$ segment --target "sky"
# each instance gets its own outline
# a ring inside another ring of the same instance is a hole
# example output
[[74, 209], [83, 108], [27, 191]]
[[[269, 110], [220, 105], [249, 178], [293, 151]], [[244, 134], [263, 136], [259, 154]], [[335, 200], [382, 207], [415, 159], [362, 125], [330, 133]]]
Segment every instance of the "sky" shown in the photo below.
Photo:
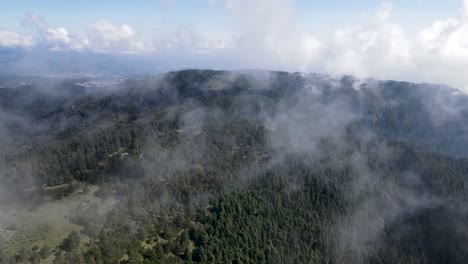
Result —
[[468, 74], [462, 74], [468, 63], [468, 0], [363, 0], [359, 1], [339, 0], [150, 0], [88, 0], [74, 1], [52, 0], [0, 0], [0, 47], [51, 54], [67, 51], [87, 55], [127, 56], [154, 60], [169, 68], [261, 69], [314, 72], [335, 75], [352, 75], [363, 78], [391, 79], [448, 84], [468, 93]]

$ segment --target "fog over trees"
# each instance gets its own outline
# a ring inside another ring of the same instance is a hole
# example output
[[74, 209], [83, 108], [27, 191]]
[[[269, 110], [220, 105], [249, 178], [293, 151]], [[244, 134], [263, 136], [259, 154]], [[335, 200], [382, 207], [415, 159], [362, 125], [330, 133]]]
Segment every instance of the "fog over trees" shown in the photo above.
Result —
[[468, 259], [468, 198], [466, 189], [468, 170], [468, 96], [447, 86], [321, 75], [295, 72], [184, 70], [157, 75], [122, 78], [66, 78], [0, 75], [0, 263], [387, 263], [466, 263]]

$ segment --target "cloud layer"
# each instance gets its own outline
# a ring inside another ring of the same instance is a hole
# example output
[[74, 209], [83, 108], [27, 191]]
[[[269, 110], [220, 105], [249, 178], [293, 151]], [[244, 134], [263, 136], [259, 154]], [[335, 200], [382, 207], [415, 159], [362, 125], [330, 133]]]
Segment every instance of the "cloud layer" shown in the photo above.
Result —
[[0, 46], [13, 47], [24, 47], [22, 48], [32, 47], [34, 44], [32, 37], [24, 36], [21, 35], [15, 32], [7, 31], [0, 31]]
[[331, 31], [327, 36], [319, 38], [315, 33], [303, 30], [297, 18], [295, 1], [291, 0], [258, 0], [254, 1], [240, 0], [210, 0], [211, 4], [221, 6], [229, 17], [230, 25], [221, 36], [211, 36], [202, 30], [192, 28], [188, 25], [177, 25], [163, 32], [149, 32], [151, 38], [143, 38], [143, 34], [127, 24], [118, 25], [106, 20], [98, 21], [79, 32], [71, 32], [63, 27], [50, 27], [38, 14], [28, 13], [27, 18], [35, 33], [28, 35], [10, 31], [0, 31], [0, 46], [28, 48], [45, 47], [51, 50], [72, 50], [115, 54], [127, 53], [169, 58], [168, 54], [184, 54], [189, 62], [202, 55], [207, 55], [215, 68], [224, 63], [227, 68], [262, 68], [286, 70], [317, 71], [336, 75], [349, 74], [364, 77], [445, 83], [468, 92], [468, 75], [461, 74], [468, 63], [468, 0], [463, 1], [459, 12], [452, 17], [438, 20], [411, 34], [393, 18], [393, 6], [391, 1], [384, 1], [372, 17], [365, 23], [344, 26]]

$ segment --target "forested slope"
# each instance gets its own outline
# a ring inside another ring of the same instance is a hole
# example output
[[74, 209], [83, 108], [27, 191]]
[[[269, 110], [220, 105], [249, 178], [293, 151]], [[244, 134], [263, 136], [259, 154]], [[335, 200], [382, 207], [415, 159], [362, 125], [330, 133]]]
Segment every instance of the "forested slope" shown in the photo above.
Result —
[[[1, 259], [5, 263], [26, 262], [83, 263], [172, 263], [193, 262], [216, 263], [465, 263], [468, 259], [468, 219], [466, 186], [468, 177], [468, 98], [458, 91], [444, 86], [373, 80], [362, 81], [347, 77], [336, 79], [321, 75], [262, 71], [234, 72], [187, 70], [156, 76], [132, 78], [112, 87], [84, 87], [76, 80], [32, 79], [29, 84], [16, 87], [6, 85], [0, 89], [0, 133], [2, 137], [0, 155], [1, 201], [4, 211], [13, 211], [8, 205], [13, 201], [48, 201], [90, 194], [104, 200], [110, 197], [117, 201], [109, 212], [99, 214], [99, 204], [86, 203], [71, 210], [66, 219], [81, 228], [71, 233], [58, 248], [24, 242], [24, 247], [12, 252], [8, 239], [3, 239], [4, 250]], [[15, 219], [0, 215], [0, 228], [5, 229]], [[85, 194], [89, 186], [98, 187], [97, 193]]]

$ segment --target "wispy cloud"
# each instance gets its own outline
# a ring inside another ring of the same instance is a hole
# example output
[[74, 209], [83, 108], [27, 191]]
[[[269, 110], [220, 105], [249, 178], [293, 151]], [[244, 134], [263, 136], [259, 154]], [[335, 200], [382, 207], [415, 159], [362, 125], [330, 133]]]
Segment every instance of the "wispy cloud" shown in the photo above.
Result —
[[86, 42], [91, 49], [95, 51], [107, 52], [109, 51], [130, 53], [147, 51], [145, 45], [142, 41], [138, 40], [136, 32], [131, 26], [124, 24], [117, 26], [106, 20], [102, 20], [91, 25], [91, 30], [89, 31], [88, 38]]

